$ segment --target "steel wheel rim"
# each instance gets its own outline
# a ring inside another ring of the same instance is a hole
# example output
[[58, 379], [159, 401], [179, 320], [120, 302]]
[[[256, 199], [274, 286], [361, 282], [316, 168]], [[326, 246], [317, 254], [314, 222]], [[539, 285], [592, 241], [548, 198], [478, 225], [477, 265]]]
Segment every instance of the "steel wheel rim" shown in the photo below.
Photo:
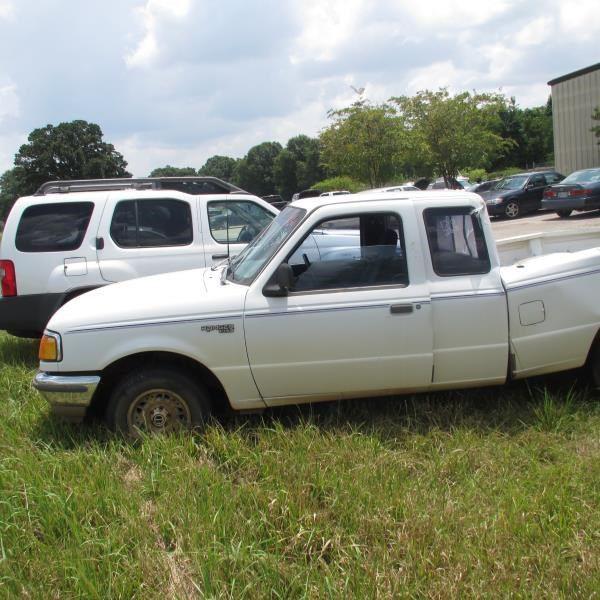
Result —
[[507, 204], [505, 211], [506, 215], [510, 218], [512, 218], [516, 217], [519, 213], [519, 208], [517, 203], [513, 202]]
[[155, 434], [162, 433], [170, 433], [190, 428], [192, 423], [191, 413], [187, 402], [178, 394], [169, 389], [157, 388], [145, 391], [137, 396], [130, 405], [127, 416], [127, 423], [129, 431], [133, 433], [142, 432]]

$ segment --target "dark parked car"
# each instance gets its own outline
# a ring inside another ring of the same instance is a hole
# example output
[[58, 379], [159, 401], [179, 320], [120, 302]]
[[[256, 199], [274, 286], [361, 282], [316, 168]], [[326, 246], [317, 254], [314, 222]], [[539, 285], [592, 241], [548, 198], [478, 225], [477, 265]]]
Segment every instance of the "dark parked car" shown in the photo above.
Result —
[[262, 199], [270, 203], [271, 205], [280, 210], [290, 202], [285, 200], [279, 194], [263, 196]]
[[476, 193], [480, 193], [492, 190], [495, 186], [500, 180], [498, 179], [495, 179], [486, 181], [474, 184], [466, 189], [467, 191]]
[[547, 187], [562, 180], [564, 176], [555, 171], [540, 171], [516, 174], [501, 179], [491, 191], [479, 193], [481, 197], [485, 200], [489, 214], [513, 219], [523, 214], [536, 211], [541, 208], [542, 199], [544, 191]]
[[593, 168], [573, 172], [558, 184], [545, 190], [542, 202], [542, 208], [553, 210], [562, 218], [568, 217], [573, 210], [582, 211], [600, 209], [600, 168]]

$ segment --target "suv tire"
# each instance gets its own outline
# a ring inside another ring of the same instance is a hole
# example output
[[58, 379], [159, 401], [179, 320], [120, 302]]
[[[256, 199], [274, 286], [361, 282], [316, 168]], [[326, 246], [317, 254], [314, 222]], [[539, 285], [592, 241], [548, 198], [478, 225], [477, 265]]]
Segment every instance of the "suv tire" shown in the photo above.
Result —
[[560, 210], [556, 211], [556, 214], [561, 218], [567, 218], [571, 215], [572, 211], [573, 210], [567, 209], [563, 209], [565, 210]]

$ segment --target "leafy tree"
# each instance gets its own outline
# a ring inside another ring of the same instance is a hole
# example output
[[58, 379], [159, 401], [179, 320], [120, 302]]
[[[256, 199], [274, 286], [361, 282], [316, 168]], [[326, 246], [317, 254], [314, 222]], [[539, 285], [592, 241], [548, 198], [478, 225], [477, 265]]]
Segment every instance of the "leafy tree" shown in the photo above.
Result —
[[277, 189], [282, 196], [287, 199], [291, 198], [292, 194], [297, 191], [310, 188], [315, 182], [324, 177], [325, 173], [323, 168], [320, 164], [320, 144], [318, 139], [309, 137], [305, 135], [299, 135], [289, 139], [285, 147], [276, 158], [274, 166], [274, 176]]
[[115, 150], [114, 145], [102, 141], [103, 133], [98, 125], [81, 120], [62, 123], [56, 126], [50, 125], [32, 131], [28, 137], [28, 143], [21, 146], [15, 157], [14, 166], [21, 168], [26, 193], [32, 193], [43, 183], [50, 180], [125, 177], [131, 176], [126, 170], [127, 163], [121, 154]]
[[414, 97], [397, 97], [390, 100], [396, 105], [409, 133], [409, 138], [413, 152], [422, 156], [425, 162], [430, 162], [447, 183], [459, 176], [460, 170], [470, 167], [488, 167], [493, 159], [504, 152], [509, 143], [494, 131], [498, 126], [498, 112], [505, 102], [504, 97], [494, 94], [482, 94], [465, 92], [451, 96], [446, 88], [435, 92], [427, 90], [418, 92]]
[[27, 195], [29, 192], [24, 180], [24, 176], [22, 167], [16, 167], [6, 171], [0, 178], [0, 219], [4, 221], [16, 199], [23, 195]]
[[156, 168], [150, 173], [149, 177], [175, 177], [194, 176], [197, 174], [195, 169], [192, 167], [175, 167], [168, 165], [164, 167]]
[[[595, 135], [599, 139], [597, 143], [600, 145], [600, 123], [598, 124], [593, 126], [591, 130]], [[592, 115], [592, 119], [600, 122], [600, 106], [599, 106], [594, 109], [594, 113]]]
[[273, 175], [275, 184], [278, 192], [284, 199], [289, 200], [295, 192], [301, 189], [298, 183], [297, 169], [298, 165], [296, 158], [292, 152], [286, 148], [281, 151], [275, 159], [273, 167]]
[[198, 174], [204, 176], [213, 176], [229, 182], [233, 182], [236, 166], [239, 160], [227, 156], [215, 155], [208, 159], [202, 167], [198, 170]]
[[345, 190], [349, 191], [353, 193], [366, 189], [367, 185], [348, 176], [342, 175], [344, 176], [336, 176], [322, 180], [313, 184], [313, 187], [324, 192], [328, 191]]
[[234, 179], [239, 186], [248, 191], [257, 195], [262, 196], [268, 195], [276, 193], [276, 188], [273, 174], [275, 159], [282, 150], [282, 146], [277, 142], [264, 142], [251, 148], [248, 152], [244, 159], [238, 162], [234, 174]]
[[328, 116], [333, 122], [321, 134], [320, 139], [322, 147], [322, 162], [331, 174], [347, 175], [369, 183], [371, 188], [385, 184], [398, 170], [398, 161], [403, 148], [402, 126], [392, 106], [388, 104], [373, 105], [365, 101], [359, 101], [344, 109], [329, 111]]

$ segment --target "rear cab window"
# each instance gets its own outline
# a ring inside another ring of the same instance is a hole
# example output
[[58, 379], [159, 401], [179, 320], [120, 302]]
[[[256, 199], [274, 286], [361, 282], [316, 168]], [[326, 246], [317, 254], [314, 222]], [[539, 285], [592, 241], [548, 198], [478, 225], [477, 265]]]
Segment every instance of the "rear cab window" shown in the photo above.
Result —
[[17, 250], [24, 252], [61, 252], [75, 250], [81, 246], [87, 230], [94, 208], [94, 202], [54, 202], [43, 204], [38, 204], [27, 207], [23, 212], [17, 228], [15, 243]]
[[433, 269], [438, 276], [444, 277], [483, 274], [488, 273], [491, 269], [491, 264], [480, 218], [478, 211], [472, 207], [450, 207], [446, 208], [430, 208], [423, 211], [424, 220]]

